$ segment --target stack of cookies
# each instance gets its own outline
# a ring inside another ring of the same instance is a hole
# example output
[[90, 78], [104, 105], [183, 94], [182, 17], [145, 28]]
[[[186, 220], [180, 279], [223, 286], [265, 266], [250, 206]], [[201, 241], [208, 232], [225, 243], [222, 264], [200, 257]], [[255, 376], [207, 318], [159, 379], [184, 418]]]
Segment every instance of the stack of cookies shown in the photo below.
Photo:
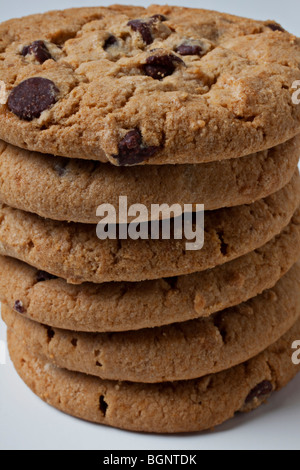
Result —
[[[82, 8], [15, 19], [0, 25], [0, 156], [0, 292], [3, 318], [8, 327], [8, 344], [12, 360], [23, 381], [46, 402], [79, 418], [131, 430], [169, 433], [198, 431], [216, 426], [240, 411], [249, 411], [260, 405], [275, 391], [286, 385], [300, 369], [292, 360], [292, 344], [300, 338], [300, 184], [297, 166], [300, 146], [300, 107], [295, 98], [295, 85], [300, 78], [300, 41], [273, 21], [260, 22], [202, 10], [155, 6], [147, 8], [115, 6], [108, 8]], [[205, 240], [202, 250], [187, 251], [185, 239], [99, 239], [96, 234], [98, 205], [110, 204], [118, 210], [120, 196], [127, 196], [128, 205], [139, 203], [150, 209], [152, 204], [205, 205]]]

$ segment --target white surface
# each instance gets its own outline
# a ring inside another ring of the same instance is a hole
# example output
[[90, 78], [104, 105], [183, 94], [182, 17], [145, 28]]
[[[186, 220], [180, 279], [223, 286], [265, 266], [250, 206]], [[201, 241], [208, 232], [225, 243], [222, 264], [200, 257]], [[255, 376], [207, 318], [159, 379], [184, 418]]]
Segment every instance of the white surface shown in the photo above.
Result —
[[[162, 449], [175, 450], [203, 449], [250, 450], [300, 450], [300, 375], [285, 389], [274, 395], [267, 405], [248, 415], [241, 415], [212, 432], [183, 436], [154, 436], [125, 432], [91, 424], [69, 417], [49, 407], [40, 400], [24, 385], [15, 372], [11, 363], [7, 357], [7, 365], [0, 365], [0, 449], [13, 450], [17, 449], [34, 450], [45, 449], [116, 450], [158, 450]], [[295, 0], [251, 0], [246, 1], [236, 0], [222, 0], [182, 1], [170, 0], [169, 3], [185, 6], [202, 7], [260, 19], [275, 19], [291, 32], [300, 36], [300, 3]], [[72, 0], [8, 0], [0, 0], [0, 21], [19, 16], [55, 9], [84, 6], [105, 5], [118, 2]], [[119, 0], [118, 3], [144, 5], [152, 3], [132, 0], [124, 1]], [[5, 330], [2, 322], [0, 328], [0, 341], [5, 339]], [[163, 4], [167, 2], [158, 0], [153, 2]]]

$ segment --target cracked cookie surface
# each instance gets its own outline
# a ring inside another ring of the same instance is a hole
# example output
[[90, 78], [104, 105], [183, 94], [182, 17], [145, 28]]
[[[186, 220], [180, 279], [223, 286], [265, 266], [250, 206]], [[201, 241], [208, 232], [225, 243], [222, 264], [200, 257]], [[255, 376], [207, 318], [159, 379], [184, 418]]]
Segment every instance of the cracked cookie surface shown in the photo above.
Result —
[[300, 107], [292, 103], [293, 83], [300, 78], [300, 41], [272, 21], [261, 22], [210, 11], [153, 5], [146, 9], [136, 7], [84, 8], [53, 12], [8, 21], [0, 25], [0, 72], [1, 94], [0, 117], [0, 137], [16, 146], [61, 156], [98, 160], [118, 165], [185, 163], [198, 163], [239, 157], [281, 144], [300, 132]]

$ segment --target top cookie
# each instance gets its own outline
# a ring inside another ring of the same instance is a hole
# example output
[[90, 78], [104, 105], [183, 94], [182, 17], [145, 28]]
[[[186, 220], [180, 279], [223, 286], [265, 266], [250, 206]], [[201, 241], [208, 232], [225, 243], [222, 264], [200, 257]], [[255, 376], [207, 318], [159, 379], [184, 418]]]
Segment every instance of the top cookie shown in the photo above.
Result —
[[276, 23], [255, 21], [210, 11], [163, 6], [151, 6], [147, 9], [136, 7], [113, 6], [109, 8], [84, 8], [53, 12], [8, 21], [0, 25], [0, 138], [20, 147], [62, 156], [108, 161], [116, 165], [198, 163], [239, 157], [277, 145], [300, 133], [300, 107], [292, 102], [293, 83], [300, 78], [300, 40], [286, 32]]

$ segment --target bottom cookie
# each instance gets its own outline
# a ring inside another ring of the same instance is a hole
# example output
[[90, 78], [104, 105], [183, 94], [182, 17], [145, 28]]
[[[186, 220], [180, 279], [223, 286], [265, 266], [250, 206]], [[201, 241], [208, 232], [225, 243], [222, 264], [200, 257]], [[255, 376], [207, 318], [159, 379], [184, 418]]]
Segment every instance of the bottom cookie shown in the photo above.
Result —
[[165, 433], [194, 432], [212, 428], [231, 418], [237, 411], [248, 412], [263, 404], [273, 392], [282, 388], [300, 371], [300, 365], [294, 365], [292, 361], [292, 343], [300, 338], [300, 319], [292, 329], [278, 341], [258, 356], [245, 363], [221, 373], [210, 375], [198, 380], [150, 385], [105, 381], [94, 377], [57, 368], [45, 361], [35, 358], [14, 335], [13, 331], [8, 331], [8, 344], [11, 357], [17, 371], [26, 384], [44, 401], [60, 410], [76, 417], [90, 421], [133, 431]]

